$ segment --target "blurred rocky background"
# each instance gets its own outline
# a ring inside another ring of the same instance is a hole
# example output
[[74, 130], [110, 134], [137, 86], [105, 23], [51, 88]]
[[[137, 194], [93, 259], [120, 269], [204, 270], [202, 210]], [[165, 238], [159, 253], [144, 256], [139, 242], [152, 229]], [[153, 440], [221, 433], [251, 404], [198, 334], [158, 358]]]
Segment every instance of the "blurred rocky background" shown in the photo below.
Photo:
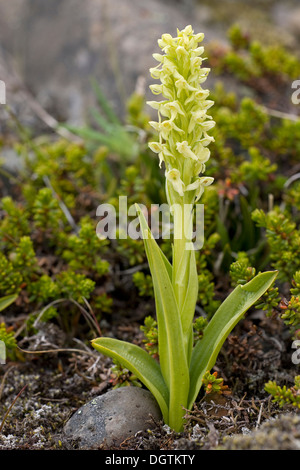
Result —
[[174, 35], [177, 27], [181, 29], [191, 23], [195, 31], [205, 32], [205, 41], [226, 41], [226, 32], [231, 25], [236, 22], [245, 27], [261, 41], [282, 43], [295, 51], [300, 50], [300, 1], [252, 0], [100, 0], [6, 0], [0, 0], [0, 79], [5, 81], [7, 88], [7, 103], [27, 126], [43, 126], [50, 116], [59, 121], [77, 125], [82, 124], [95, 100], [91, 85], [91, 78], [96, 79], [101, 88], [116, 110], [122, 115], [126, 100], [137, 87], [144, 87], [147, 94], [150, 80], [148, 69], [153, 65], [152, 53], [158, 50], [157, 40], [163, 33], [168, 32]]

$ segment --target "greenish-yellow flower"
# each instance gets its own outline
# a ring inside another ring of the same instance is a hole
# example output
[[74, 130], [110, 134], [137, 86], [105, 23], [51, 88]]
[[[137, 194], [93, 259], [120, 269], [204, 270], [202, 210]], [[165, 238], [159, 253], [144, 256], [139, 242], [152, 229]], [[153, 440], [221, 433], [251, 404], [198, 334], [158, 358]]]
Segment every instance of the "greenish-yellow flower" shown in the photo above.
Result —
[[149, 87], [155, 95], [162, 94], [165, 100], [161, 101], [148, 101], [148, 105], [158, 111], [158, 122], [151, 120], [150, 125], [158, 132], [159, 142], [149, 142], [149, 147], [159, 156], [160, 167], [164, 161], [168, 197], [173, 201], [184, 196], [186, 192], [193, 196], [194, 201], [198, 201], [204, 191], [204, 187], [213, 182], [213, 178], [198, 177], [205, 171], [205, 164], [211, 155], [207, 147], [214, 138], [207, 133], [213, 128], [215, 123], [207, 113], [208, 109], [213, 105], [213, 101], [207, 99], [210, 92], [200, 86], [206, 79], [210, 69], [202, 67], [204, 47], [198, 45], [204, 38], [203, 32], [195, 35], [190, 25], [181, 31], [177, 30], [177, 37], [173, 37], [169, 34], [163, 34], [158, 43], [164, 54], [153, 54], [154, 59], [160, 63], [149, 70], [153, 79], [159, 79], [162, 84], [154, 84]]

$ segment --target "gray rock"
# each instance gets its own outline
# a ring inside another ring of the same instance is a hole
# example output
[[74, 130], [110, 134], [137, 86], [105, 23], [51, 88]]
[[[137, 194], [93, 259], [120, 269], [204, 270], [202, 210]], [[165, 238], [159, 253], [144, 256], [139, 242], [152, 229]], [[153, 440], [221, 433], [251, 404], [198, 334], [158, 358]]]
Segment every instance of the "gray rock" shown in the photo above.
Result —
[[[124, 115], [126, 99], [134, 92], [140, 77], [145, 77], [145, 89], [148, 90], [148, 84], [153, 82], [149, 73], [149, 68], [154, 66], [153, 53], [158, 51], [157, 40], [165, 31], [176, 35], [176, 28], [182, 28], [191, 23], [196, 31], [203, 31], [206, 35], [206, 41], [217, 36], [218, 30], [212, 31], [201, 12], [201, 8], [196, 0], [165, 1], [161, 0], [84, 0], [53, 0], [49, 1], [31, 0], [0, 0], [0, 76], [1, 74], [1, 48], [5, 53], [5, 68], [8, 61], [14, 65], [15, 70], [24, 84], [41, 106], [57, 119], [75, 125], [80, 125], [85, 122], [89, 111], [95, 104], [95, 98], [91, 84], [91, 78], [95, 78], [106, 96], [120, 115]], [[16, 88], [11, 86], [12, 79], [7, 77], [7, 102], [10, 106], [15, 100]]]
[[[148, 69], [154, 66], [153, 53], [158, 51], [157, 40], [164, 33], [176, 34], [176, 29], [191, 24], [196, 32], [201, 31], [205, 34], [204, 47], [211, 41], [226, 41], [226, 31], [232, 22], [239, 22], [253, 33], [254, 25], [258, 30], [256, 39], [263, 41], [262, 31], [273, 29], [270, 24], [275, 22], [274, 36], [289, 45], [295, 48], [299, 41], [299, 9], [298, 0], [287, 2], [268, 0], [262, 8], [260, 2], [231, 0], [138, 0], [43, 0], [0, 0], [0, 79], [5, 81], [7, 86], [7, 102], [23, 124], [34, 130], [36, 134], [49, 129], [49, 125], [37, 110], [37, 104], [57, 120], [77, 126], [84, 125], [89, 117], [89, 110], [97, 105], [90, 78], [96, 79], [105, 95], [120, 117], [124, 117], [126, 100], [140, 84], [144, 83], [147, 99], [154, 99], [147, 86], [153, 82]], [[4, 107], [0, 105], [0, 133], [7, 132], [5, 124], [10, 116], [3, 116]], [[249, 13], [250, 6], [253, 15], [257, 10], [260, 21], [255, 21]], [[206, 86], [210, 88], [211, 73]], [[265, 25], [265, 17], [271, 20]]]
[[80, 449], [88, 449], [97, 448], [102, 444], [109, 446], [117, 446], [127, 438], [134, 436], [139, 431], [144, 431], [152, 427], [154, 423], [151, 417], [158, 422], [161, 418], [161, 413], [158, 405], [152, 394], [147, 390], [131, 386], [117, 389], [108, 392], [95, 398], [77, 410], [65, 425], [63, 440], [70, 447], [76, 446]]
[[[278, 25], [280, 27], [289, 33], [292, 37], [296, 37], [299, 42], [300, 36], [300, 8], [298, 2], [294, 3], [287, 3], [283, 4], [282, 2], [278, 2], [275, 6], [273, 12], [274, 20]], [[293, 46], [295, 47], [298, 45], [294, 43]]]

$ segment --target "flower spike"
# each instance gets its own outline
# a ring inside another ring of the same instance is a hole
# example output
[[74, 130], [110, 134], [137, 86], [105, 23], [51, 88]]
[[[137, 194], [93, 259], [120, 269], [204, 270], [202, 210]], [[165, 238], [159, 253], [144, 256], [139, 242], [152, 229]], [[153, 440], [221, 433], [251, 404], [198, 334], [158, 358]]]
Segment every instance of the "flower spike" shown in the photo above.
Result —
[[158, 122], [150, 121], [151, 126], [158, 132], [159, 143], [150, 142], [149, 147], [159, 156], [160, 167], [164, 161], [168, 197], [170, 204], [179, 197], [183, 198], [186, 193], [193, 198], [193, 202], [197, 202], [203, 193], [205, 186], [212, 183], [212, 179], [200, 177], [198, 176], [205, 171], [205, 164], [211, 155], [207, 147], [214, 138], [207, 133], [213, 128], [215, 123], [207, 113], [208, 109], [213, 105], [213, 101], [208, 99], [209, 91], [202, 88], [201, 85], [206, 79], [210, 69], [202, 67], [204, 47], [200, 45], [204, 37], [203, 33], [194, 34], [192, 27], [189, 25], [181, 31], [177, 30], [177, 37], [173, 37], [169, 34], [163, 34], [158, 44], [163, 53], [152, 55], [159, 63], [156, 67], [149, 69], [152, 77], [160, 80], [160, 84], [149, 85], [155, 95], [162, 94], [165, 100], [147, 102], [150, 106], [158, 111]]

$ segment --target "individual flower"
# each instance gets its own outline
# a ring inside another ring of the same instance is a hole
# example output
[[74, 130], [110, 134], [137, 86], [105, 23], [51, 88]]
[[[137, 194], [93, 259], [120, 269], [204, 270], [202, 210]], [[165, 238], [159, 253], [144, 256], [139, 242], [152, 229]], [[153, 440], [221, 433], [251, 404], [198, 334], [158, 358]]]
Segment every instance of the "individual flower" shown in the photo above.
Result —
[[158, 154], [160, 162], [159, 165], [161, 167], [163, 161], [166, 161], [167, 158], [174, 160], [173, 154], [172, 154], [168, 148], [168, 146], [166, 143], [152, 142], [148, 144], [150, 148], [153, 152]]
[[185, 195], [184, 194], [185, 186], [181, 178], [181, 176], [179, 170], [175, 169], [170, 169], [172, 170], [166, 171], [165, 175], [167, 180], [171, 183], [176, 192], [181, 196]]
[[208, 186], [212, 184], [214, 180], [214, 178], [210, 177], [197, 177], [194, 182], [187, 186], [185, 190], [190, 191], [195, 190], [195, 203], [199, 200], [203, 193], [206, 186]]
[[176, 143], [176, 147], [178, 151], [183, 157], [188, 159], [189, 158], [197, 161], [198, 159], [197, 155], [193, 152], [187, 141], [182, 141], [184, 142], [178, 142]]

